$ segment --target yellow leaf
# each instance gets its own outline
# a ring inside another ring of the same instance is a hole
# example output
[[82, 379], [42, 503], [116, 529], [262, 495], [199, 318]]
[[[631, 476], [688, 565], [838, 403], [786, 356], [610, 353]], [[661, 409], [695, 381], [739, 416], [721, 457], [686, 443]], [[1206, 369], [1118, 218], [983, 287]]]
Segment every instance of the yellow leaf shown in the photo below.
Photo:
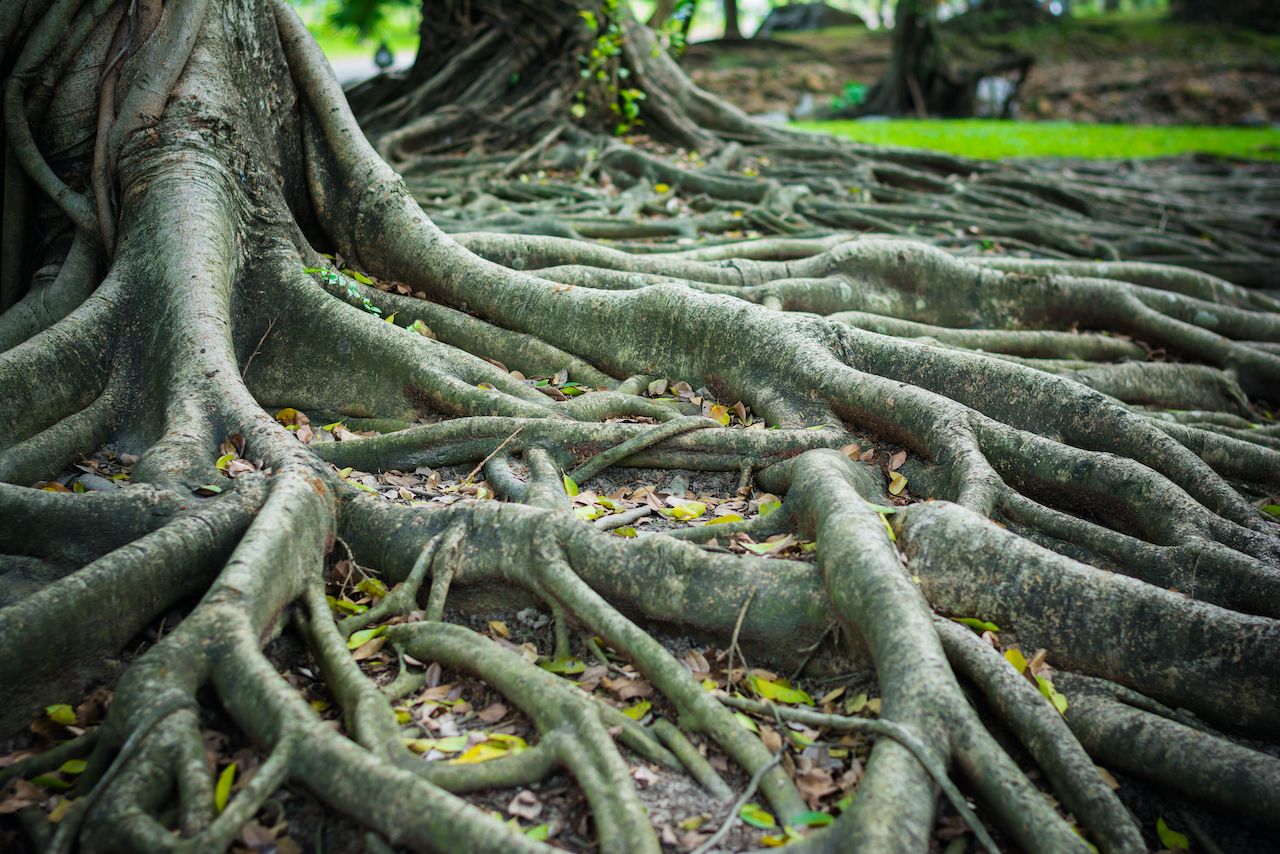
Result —
[[655, 192], [661, 194], [667, 193], [671, 189], [669, 185], [665, 183], [657, 183], [654, 187]]
[[713, 525], [744, 521], [743, 517], [737, 514], [730, 513], [708, 520], [704, 525]]
[[892, 471], [889, 475], [890, 479], [890, 484], [888, 490], [891, 495], [896, 496], [900, 495], [906, 487], [908, 482], [906, 477], [896, 471]]
[[66, 816], [76, 799], [72, 798], [60, 798], [55, 806], [48, 815], [48, 820], [52, 823], [58, 823]]
[[1009, 663], [1014, 667], [1017, 672], [1022, 673], [1026, 672], [1027, 664], [1026, 660], [1018, 647], [1010, 647], [1004, 651], [1004, 656]]
[[295, 408], [286, 408], [279, 411], [275, 414], [275, 419], [283, 425], [291, 425], [296, 423], [298, 412]]
[[563, 475], [563, 484], [567, 494], [572, 497], [579, 495], [579, 488], [575, 481], [567, 475]]
[[225, 454], [218, 458], [215, 464], [216, 468], [221, 471], [226, 471], [228, 463], [229, 463], [236, 458], [236, 454], [233, 452]]
[[766, 699], [791, 704], [815, 705], [812, 697], [803, 691], [793, 688], [789, 685], [763, 679], [750, 674], [748, 681], [757, 694]]
[[709, 417], [724, 426], [729, 426], [731, 419], [729, 408], [721, 404], [716, 404], [710, 407], [709, 413]]
[[55, 723], [63, 725], [72, 725], [76, 723], [77, 717], [75, 711], [70, 705], [64, 704], [57, 704], [46, 707], [46, 713], [49, 719]]
[[652, 704], [649, 700], [641, 700], [623, 710], [623, 713], [630, 718], [637, 721], [641, 721], [651, 708]]
[[694, 501], [695, 502], [689, 502], [676, 506], [669, 511], [671, 516], [676, 519], [685, 521], [695, 519], [705, 513], [707, 508], [706, 503]]
[[455, 758], [448, 761], [448, 764], [474, 764], [491, 760], [507, 755], [510, 751], [506, 746], [486, 741], [472, 746]]
[[488, 626], [491, 631], [503, 638], [510, 638], [511, 634], [509, 629], [505, 622], [498, 620], [492, 620], [488, 622]]
[[214, 795], [215, 807], [218, 813], [223, 812], [227, 805], [236, 774], [237, 763], [231, 762], [219, 775], [215, 786]]

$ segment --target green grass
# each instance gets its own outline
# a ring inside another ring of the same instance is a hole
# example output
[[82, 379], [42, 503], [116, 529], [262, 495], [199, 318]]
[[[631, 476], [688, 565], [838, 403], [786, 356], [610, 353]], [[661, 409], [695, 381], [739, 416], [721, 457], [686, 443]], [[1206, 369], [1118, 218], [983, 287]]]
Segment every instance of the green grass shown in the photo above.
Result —
[[1107, 125], [1060, 122], [1021, 122], [986, 120], [895, 120], [891, 121], [851, 121], [805, 122], [793, 124], [797, 129], [830, 133], [863, 143], [930, 149], [984, 159], [1016, 157], [1145, 158], [1197, 152], [1280, 161], [1280, 129], [1227, 127]]
[[391, 7], [386, 10], [386, 20], [379, 34], [362, 42], [353, 31], [334, 28], [328, 19], [324, 5], [316, 3], [307, 4], [297, 3], [294, 7], [326, 55], [332, 59], [356, 56], [372, 56], [377, 47], [379, 40], [385, 38], [390, 48], [398, 54], [403, 51], [416, 52], [418, 45], [418, 12], [417, 8]]

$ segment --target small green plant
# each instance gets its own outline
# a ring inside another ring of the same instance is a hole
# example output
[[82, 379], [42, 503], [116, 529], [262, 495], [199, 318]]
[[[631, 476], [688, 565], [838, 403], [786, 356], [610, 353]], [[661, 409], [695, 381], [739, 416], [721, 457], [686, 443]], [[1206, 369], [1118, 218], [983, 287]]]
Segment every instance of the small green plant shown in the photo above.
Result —
[[599, 12], [581, 10], [579, 14], [585, 25], [596, 37], [590, 51], [577, 57], [581, 66], [580, 73], [585, 85], [575, 95], [575, 102], [569, 111], [577, 119], [584, 119], [588, 112], [588, 101], [591, 90], [597, 86], [604, 91], [609, 110], [617, 117], [614, 129], [616, 135], [623, 135], [641, 123], [640, 114], [640, 103], [645, 97], [643, 90], [623, 85], [632, 72], [619, 61], [623, 51], [623, 36], [617, 17], [619, 0], [605, 0]]
[[[353, 278], [346, 278], [345, 286], [349, 300], [354, 304], [361, 305], [366, 311], [381, 316], [382, 310], [361, 293], [357, 281]], [[330, 286], [336, 286], [344, 284], [343, 276], [337, 271], [331, 268], [307, 267], [303, 272], [318, 276], [321, 282]]]
[[842, 93], [832, 98], [830, 104], [831, 109], [837, 112], [856, 107], [865, 102], [869, 88], [864, 82], [850, 81], [844, 85]]

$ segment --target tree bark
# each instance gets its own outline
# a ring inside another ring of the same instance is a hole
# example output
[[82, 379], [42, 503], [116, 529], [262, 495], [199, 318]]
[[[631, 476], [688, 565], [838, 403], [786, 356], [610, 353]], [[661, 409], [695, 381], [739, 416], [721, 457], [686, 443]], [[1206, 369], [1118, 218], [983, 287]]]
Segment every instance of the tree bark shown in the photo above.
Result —
[[742, 35], [739, 22], [739, 13], [737, 0], [723, 0], [724, 28], [724, 33], [723, 37], [728, 40], [738, 40], [742, 39]]

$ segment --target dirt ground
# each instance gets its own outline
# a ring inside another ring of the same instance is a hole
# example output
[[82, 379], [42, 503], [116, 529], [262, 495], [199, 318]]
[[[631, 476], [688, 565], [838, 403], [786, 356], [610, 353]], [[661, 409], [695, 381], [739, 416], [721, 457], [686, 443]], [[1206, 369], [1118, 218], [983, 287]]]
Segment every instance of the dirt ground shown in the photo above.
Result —
[[[1004, 53], [1027, 52], [1037, 58], [1018, 100], [1020, 119], [1139, 124], [1270, 125], [1280, 121], [1280, 39], [1242, 30], [1197, 28], [1154, 20], [1089, 19], [992, 34], [945, 25], [941, 29], [956, 69], [981, 65]], [[725, 97], [751, 113], [788, 113], [826, 107], [851, 83], [872, 84], [883, 72], [889, 56], [889, 33], [843, 29], [789, 35], [768, 45], [712, 43], [691, 45], [684, 63], [698, 84]]]

